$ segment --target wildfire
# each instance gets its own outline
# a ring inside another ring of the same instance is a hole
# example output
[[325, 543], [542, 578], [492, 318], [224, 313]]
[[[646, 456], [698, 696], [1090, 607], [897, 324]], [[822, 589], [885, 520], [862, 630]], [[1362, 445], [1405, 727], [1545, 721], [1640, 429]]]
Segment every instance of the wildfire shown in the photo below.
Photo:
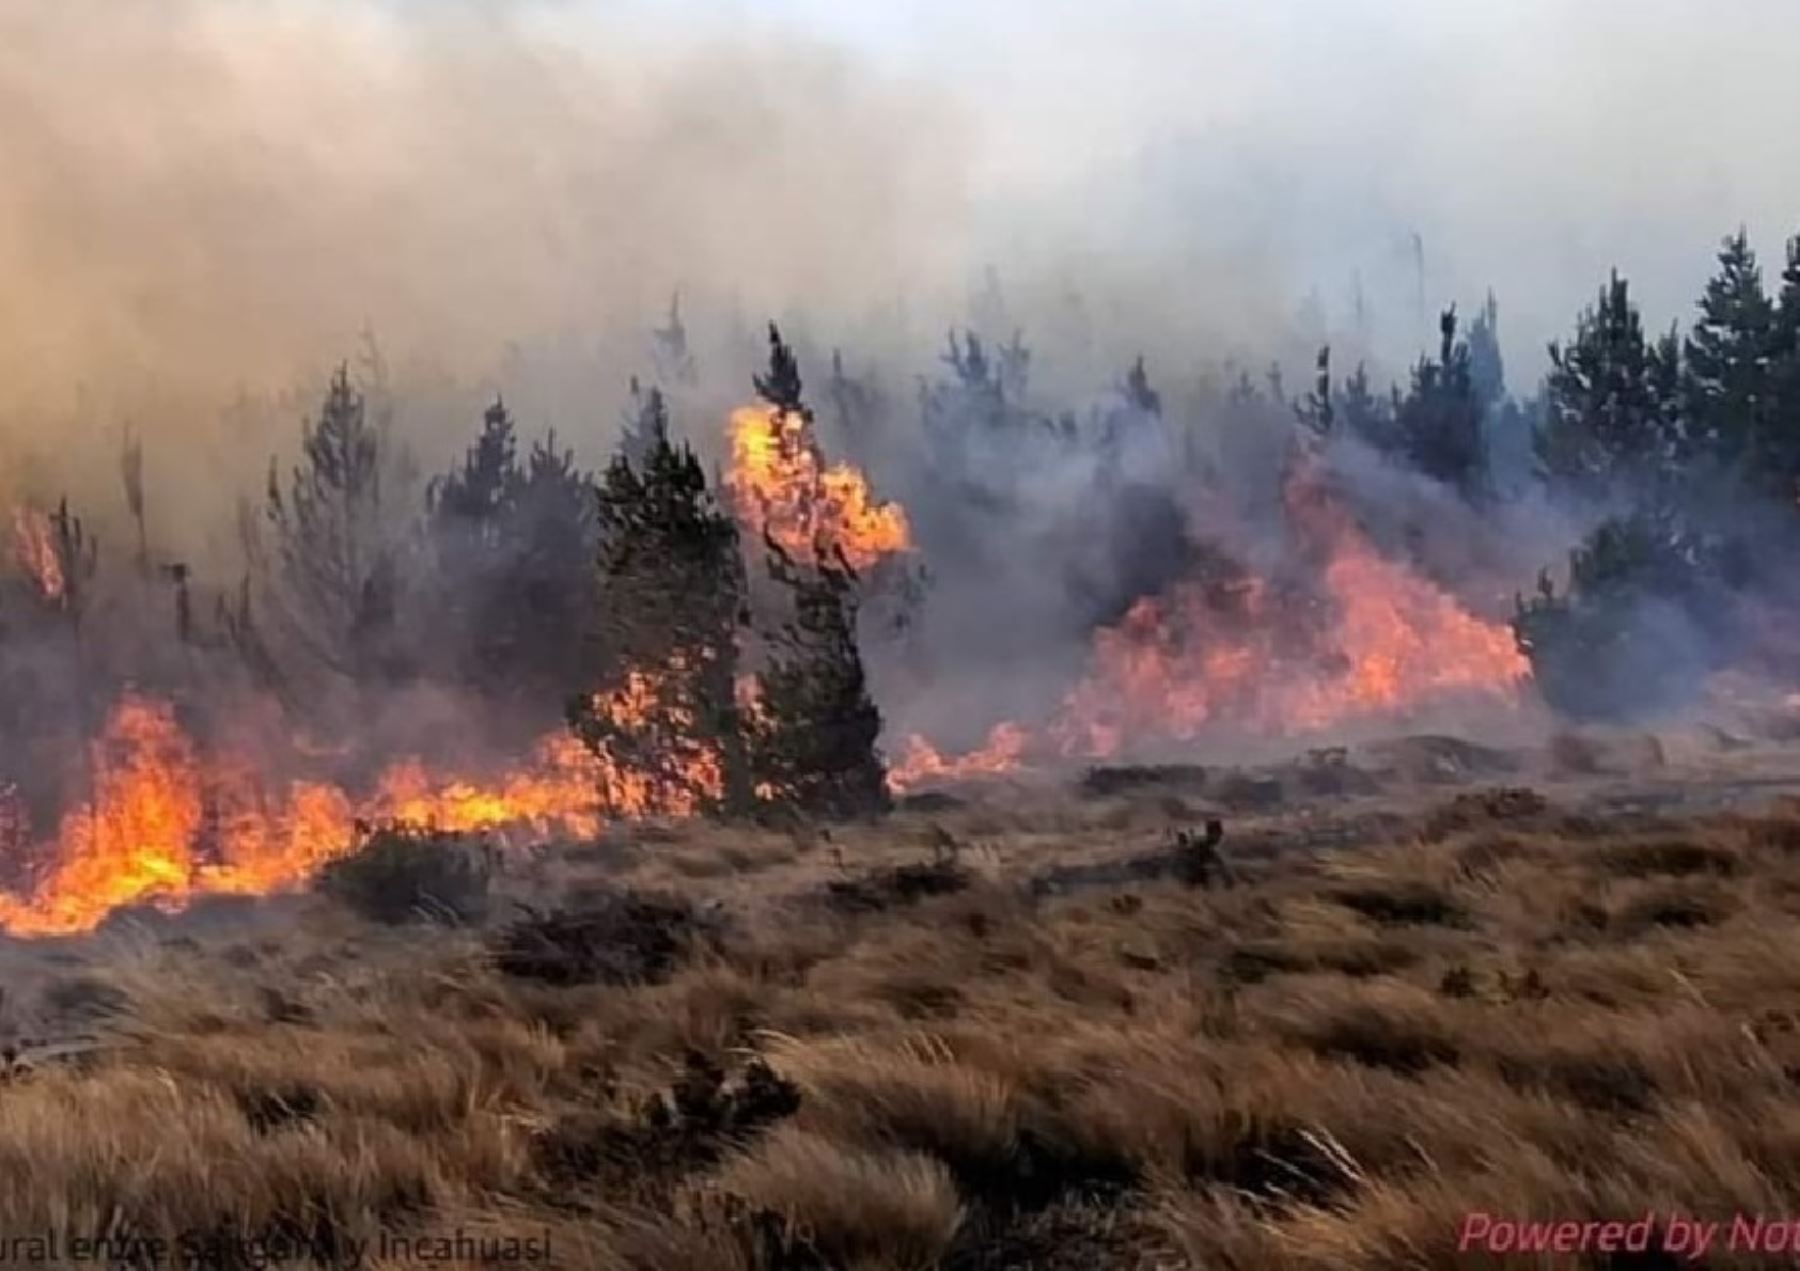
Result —
[[950, 758], [913, 736], [889, 774], [896, 793], [929, 780], [951, 780], [1008, 771], [1034, 751], [1105, 760], [1132, 745], [1190, 742], [1219, 726], [1267, 736], [1292, 736], [1458, 697], [1511, 701], [1530, 673], [1507, 625], [1482, 620], [1426, 578], [1381, 554], [1304, 469], [1286, 490], [1293, 522], [1316, 569], [1316, 585], [1297, 597], [1253, 576], [1222, 585], [1189, 581], [1135, 603], [1118, 623], [1095, 633], [1087, 672], [1039, 736], [1011, 722], [997, 725], [982, 748]]
[[872, 566], [885, 557], [911, 549], [910, 528], [902, 506], [874, 500], [863, 474], [849, 464], [826, 465], [807, 417], [796, 412], [749, 405], [733, 411], [730, 417], [731, 466], [726, 478], [739, 518], [757, 534], [766, 534], [798, 559], [810, 559], [817, 543], [840, 549], [851, 566], [860, 570]]
[[33, 582], [46, 600], [57, 601], [63, 597], [66, 585], [50, 519], [40, 511], [21, 504], [13, 509], [13, 542], [15, 562]]
[[622, 737], [641, 732], [646, 721], [659, 717], [667, 726], [656, 739], [655, 754], [614, 754], [611, 741], [603, 743], [598, 757], [574, 739], [560, 733], [541, 743], [540, 757], [550, 768], [565, 765], [584, 775], [589, 791], [598, 790], [598, 804], [615, 815], [630, 817], [658, 814], [680, 816], [693, 815], [702, 799], [718, 799], [724, 788], [723, 764], [715, 746], [699, 737], [692, 709], [678, 701], [664, 702], [665, 693], [678, 693], [688, 674], [679, 659], [671, 659], [661, 674], [633, 668], [618, 687], [591, 697], [596, 716], [617, 727]]
[[1103, 757], [1115, 754], [1127, 740], [1192, 740], [1212, 724], [1229, 723], [1263, 734], [1286, 735], [1319, 730], [1357, 717], [1393, 712], [1459, 693], [1510, 699], [1530, 670], [1506, 626], [1477, 619], [1430, 582], [1380, 555], [1355, 531], [1342, 531], [1323, 573], [1323, 603], [1331, 619], [1306, 647], [1286, 648], [1283, 622], [1264, 586], [1245, 592], [1243, 620], [1223, 632], [1213, 599], [1196, 587], [1180, 586], [1164, 597], [1140, 600], [1118, 626], [1097, 634], [1090, 673], [1068, 696], [1052, 732], [1064, 753]]
[[926, 781], [947, 781], [1002, 774], [1016, 768], [1031, 742], [1030, 734], [1016, 722], [1004, 721], [992, 727], [982, 747], [959, 756], [946, 757], [920, 735], [912, 734], [907, 737], [902, 755], [888, 767], [887, 785], [895, 793], [902, 793]]
[[[206, 894], [264, 894], [295, 886], [356, 843], [359, 822], [405, 821], [456, 832], [518, 824], [588, 836], [598, 830], [603, 790], [632, 789], [570, 736], [557, 734], [540, 743], [529, 764], [492, 785], [435, 777], [416, 761], [398, 762], [383, 773], [371, 794], [359, 800], [333, 784], [297, 780], [275, 790], [247, 762], [204, 757], [166, 702], [130, 693], [116, 705], [92, 750], [93, 797], [62, 817], [54, 843], [45, 845], [47, 865], [24, 897], [0, 892], [0, 928], [14, 935], [68, 934], [91, 929], [117, 907], [148, 902], [173, 911]], [[641, 789], [636, 811], [681, 811], [656, 805], [649, 792]]]

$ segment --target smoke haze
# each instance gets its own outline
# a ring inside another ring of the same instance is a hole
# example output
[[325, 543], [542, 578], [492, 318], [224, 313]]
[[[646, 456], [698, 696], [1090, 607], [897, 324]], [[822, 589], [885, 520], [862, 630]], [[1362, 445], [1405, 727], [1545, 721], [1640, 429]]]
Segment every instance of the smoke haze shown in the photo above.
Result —
[[[1800, 90], [1784, 59], [1800, 41], [1800, 12], [1781, 0], [1618, 6], [1527, 0], [1504, 5], [1143, 3], [831, 4], [350, 3], [345, 0], [194, 0], [92, 7], [20, 0], [0, 10], [0, 277], [0, 379], [16, 477], [35, 459], [111, 454], [126, 419], [165, 448], [201, 436], [247, 474], [290, 438], [324, 371], [371, 330], [409, 374], [501, 387], [586, 447], [606, 444], [625, 374], [646, 369], [642, 334], [678, 288], [693, 315], [800, 316], [819, 338], [924, 369], [989, 263], [1005, 285], [1006, 311], [1083, 391], [1143, 350], [1168, 383], [1204, 359], [1298, 359], [1323, 338], [1392, 372], [1426, 344], [1437, 307], [1497, 289], [1514, 384], [1531, 386], [1545, 340], [1562, 333], [1610, 266], [1632, 276], [1654, 326], [1683, 316], [1710, 264], [1704, 246], [1741, 222], [1775, 242], [1800, 221], [1800, 174], [1791, 127]], [[239, 391], [302, 395], [222, 422], [217, 405]], [[741, 391], [735, 364], [718, 399]]]

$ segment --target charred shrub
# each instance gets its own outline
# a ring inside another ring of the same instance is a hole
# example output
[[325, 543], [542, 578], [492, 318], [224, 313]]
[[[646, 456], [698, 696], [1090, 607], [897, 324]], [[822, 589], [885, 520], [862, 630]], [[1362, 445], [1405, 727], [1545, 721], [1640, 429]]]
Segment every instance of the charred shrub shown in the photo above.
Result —
[[1599, 854], [1600, 865], [1609, 872], [1629, 877], [1660, 875], [1679, 877], [1698, 874], [1734, 875], [1740, 872], [1742, 862], [1734, 852], [1697, 842], [1675, 839], [1619, 843], [1604, 848]]
[[1545, 813], [1549, 807], [1548, 801], [1538, 792], [1528, 787], [1496, 787], [1491, 789], [1460, 794], [1430, 814], [1421, 830], [1421, 835], [1427, 842], [1438, 842], [1462, 831], [1498, 822], [1529, 821]]
[[825, 901], [830, 907], [843, 913], [870, 913], [915, 903], [924, 898], [953, 894], [967, 889], [971, 881], [969, 872], [950, 858], [902, 865], [851, 878], [834, 880], [826, 884]]
[[557, 985], [654, 983], [663, 980], [700, 949], [716, 943], [719, 923], [683, 900], [622, 891], [590, 894], [577, 905], [546, 914], [533, 914], [503, 930], [492, 948], [497, 968], [506, 975]]
[[1082, 794], [1097, 798], [1149, 788], [1181, 789], [1198, 793], [1206, 787], [1207, 773], [1205, 767], [1189, 764], [1164, 765], [1107, 765], [1090, 767], [1081, 778], [1079, 787]]
[[407, 825], [390, 825], [374, 830], [355, 851], [326, 865], [316, 877], [315, 888], [372, 921], [394, 924], [423, 919], [457, 923], [476, 922], [486, 914], [495, 859], [492, 842], [480, 836], [423, 829]]
[[716, 1164], [728, 1148], [739, 1146], [797, 1111], [802, 1098], [798, 1087], [755, 1057], [734, 1077], [707, 1055], [691, 1051], [685, 1056], [683, 1071], [667, 1090], [645, 1098], [623, 1116], [586, 1112], [565, 1117], [536, 1140], [533, 1153], [539, 1171], [558, 1182], [598, 1179], [643, 1193], [664, 1189], [684, 1175]]
[[1461, 1054], [1454, 1040], [1431, 1021], [1386, 1012], [1368, 1003], [1356, 1003], [1339, 1010], [1306, 1031], [1303, 1040], [1320, 1057], [1346, 1060], [1370, 1067], [1386, 1069], [1404, 1076], [1415, 1076], [1435, 1065], [1456, 1065]]
[[1340, 889], [1331, 897], [1339, 904], [1374, 922], [1386, 926], [1425, 925], [1459, 928], [1469, 926], [1469, 917], [1465, 910], [1441, 890], [1425, 882], [1398, 880], [1388, 885]]

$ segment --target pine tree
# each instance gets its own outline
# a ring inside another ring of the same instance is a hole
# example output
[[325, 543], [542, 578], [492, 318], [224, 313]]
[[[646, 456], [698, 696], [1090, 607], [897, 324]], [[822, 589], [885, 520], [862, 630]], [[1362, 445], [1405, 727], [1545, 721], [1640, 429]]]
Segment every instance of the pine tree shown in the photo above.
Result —
[[1657, 342], [1646, 341], [1638, 309], [1630, 298], [1627, 282], [1615, 272], [1599, 293], [1596, 305], [1580, 314], [1574, 338], [1567, 346], [1554, 342], [1549, 347], [1552, 369], [1545, 383], [1544, 416], [1533, 444], [1546, 478], [1567, 489], [1592, 496], [1605, 496], [1646, 480], [1664, 487], [1676, 477], [1685, 448], [1679, 405], [1680, 346], [1673, 331]]
[[654, 449], [667, 435], [669, 421], [666, 401], [660, 389], [653, 386], [646, 392], [634, 375], [629, 383], [630, 408], [622, 421], [620, 453], [641, 469]]
[[1769, 405], [1763, 442], [1753, 461], [1766, 473], [1777, 498], [1791, 505], [1800, 501], [1800, 234], [1787, 242], [1785, 265], [1773, 311], [1769, 375]]
[[544, 700], [560, 700], [584, 677], [584, 639], [596, 620], [599, 598], [593, 563], [599, 545], [595, 482], [589, 473], [577, 467], [572, 451], [559, 449], [554, 429], [535, 443], [509, 491], [508, 520], [509, 567], [498, 603], [513, 617], [503, 628], [517, 633], [510, 654], [510, 664], [543, 687]]
[[745, 578], [736, 523], [714, 498], [700, 462], [687, 445], [673, 446], [665, 434], [657, 438], [640, 466], [617, 453], [602, 478], [596, 500], [598, 620], [589, 641], [589, 689], [568, 705], [569, 723], [587, 746], [625, 772], [641, 775], [658, 791], [708, 812], [738, 814], [750, 808], [751, 788], [737, 698], [738, 632], [747, 619]]
[[1437, 361], [1424, 356], [1414, 369], [1409, 393], [1397, 404], [1396, 429], [1403, 451], [1417, 469], [1470, 497], [1487, 491], [1487, 457], [1482, 424], [1486, 408], [1476, 393], [1469, 342], [1458, 339], [1455, 309], [1445, 310], [1440, 319], [1440, 347]]
[[1335, 412], [1330, 375], [1330, 349], [1328, 344], [1320, 347], [1316, 362], [1317, 377], [1314, 387], [1296, 408], [1297, 417], [1310, 432], [1321, 438], [1331, 436], [1335, 426]]
[[451, 646], [461, 679], [486, 692], [559, 707], [582, 676], [581, 636], [593, 606], [594, 501], [592, 480], [575, 467], [572, 454], [557, 449], [554, 433], [533, 448], [524, 467], [518, 462], [515, 426], [502, 401], [497, 400], [484, 415], [482, 432], [457, 470], [432, 483], [428, 491], [428, 510], [441, 593], [438, 643]]
[[1391, 454], [1399, 452], [1400, 444], [1395, 419], [1393, 399], [1378, 396], [1370, 390], [1366, 366], [1360, 362], [1354, 373], [1345, 379], [1340, 397], [1340, 405], [1335, 414], [1341, 418], [1343, 429], [1383, 453]]
[[1764, 290], [1759, 266], [1743, 229], [1725, 240], [1718, 257], [1719, 271], [1709, 281], [1700, 304], [1701, 314], [1684, 346], [1686, 404], [1692, 427], [1691, 443], [1698, 454], [1724, 468], [1735, 468], [1762, 456], [1769, 446], [1771, 393], [1770, 368], [1776, 341], [1776, 309]]
[[1627, 719], [1678, 704], [1713, 667], [1713, 660], [1729, 643], [1730, 606], [1725, 587], [1725, 547], [1697, 531], [1678, 511], [1664, 507], [1646, 507], [1602, 523], [1571, 555], [1567, 588], [1559, 593], [1545, 570], [1533, 599], [1518, 598], [1514, 629], [1521, 650], [1530, 660], [1538, 687], [1551, 707], [1577, 718]]
[[433, 481], [427, 490], [427, 508], [437, 529], [466, 542], [467, 547], [497, 547], [499, 525], [511, 484], [516, 478], [516, 443], [514, 422], [500, 397], [484, 413], [482, 431], [475, 444], [468, 449], [460, 469]]
[[885, 811], [889, 805], [884, 769], [877, 748], [883, 720], [871, 697], [857, 641], [858, 577], [842, 555], [823, 542], [816, 545], [814, 563], [800, 565], [773, 539], [766, 539], [771, 579], [789, 590], [794, 615], [769, 641], [774, 653], [759, 679], [753, 750], [756, 783], [762, 795], [813, 815], [831, 817], [863, 816]]
[[831, 373], [827, 391], [837, 432], [849, 445], [853, 457], [866, 455], [883, 411], [882, 394], [872, 377], [857, 377], [846, 370], [841, 351], [834, 348], [831, 359]]
[[302, 461], [293, 468], [286, 495], [271, 463], [264, 512], [276, 538], [279, 596], [277, 606], [289, 632], [316, 662], [356, 679], [393, 669], [386, 640], [395, 610], [396, 571], [382, 519], [382, 456], [378, 431], [368, 418], [364, 396], [352, 386], [347, 366], [340, 366], [332, 379], [318, 417], [302, 430]]
[[[821, 534], [813, 544], [812, 561], [802, 566], [770, 536], [765, 535], [770, 577], [787, 592], [792, 616], [768, 639], [774, 653], [759, 682], [758, 707], [754, 717], [752, 756], [756, 784], [762, 794], [816, 815], [839, 816], [877, 813], [887, 807], [884, 769], [876, 748], [882, 720], [869, 695], [858, 641], [859, 579], [840, 548]], [[811, 419], [797, 362], [772, 323], [768, 374], [752, 377], [757, 394], [773, 409]]]
[[667, 382], [691, 386], [697, 379], [695, 361], [690, 348], [687, 332], [680, 313], [680, 296], [677, 292], [671, 298], [666, 326], [652, 329], [653, 358], [660, 378]]
[[1129, 406], [1143, 415], [1160, 417], [1162, 413], [1162, 403], [1160, 395], [1150, 384], [1145, 366], [1145, 358], [1140, 353], [1135, 360], [1124, 381], [1123, 394]]
[[1490, 411], [1505, 398], [1505, 381], [1504, 362], [1498, 339], [1498, 321], [1497, 300], [1490, 289], [1483, 306], [1470, 327], [1468, 336], [1469, 370], [1474, 398], [1484, 413]]

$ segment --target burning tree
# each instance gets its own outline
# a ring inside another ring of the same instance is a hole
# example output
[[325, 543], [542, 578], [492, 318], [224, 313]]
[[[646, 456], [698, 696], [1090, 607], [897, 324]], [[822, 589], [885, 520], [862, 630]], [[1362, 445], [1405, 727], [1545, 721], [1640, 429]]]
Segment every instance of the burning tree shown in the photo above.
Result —
[[667, 801], [690, 801], [697, 810], [731, 814], [745, 812], [753, 801], [737, 695], [739, 630], [747, 621], [746, 583], [736, 523], [710, 492], [702, 465], [686, 443], [676, 448], [659, 425], [640, 466], [623, 452], [615, 455], [600, 483], [597, 499], [599, 617], [591, 637], [590, 654], [597, 672], [591, 690], [568, 704], [568, 719], [577, 736], [613, 769], [641, 775]]
[[883, 720], [871, 697], [857, 639], [858, 579], [844, 555], [821, 544], [813, 564], [800, 564], [776, 541], [767, 537], [770, 576], [791, 594], [794, 615], [770, 639], [773, 655], [758, 680], [759, 689], [752, 718], [753, 764], [759, 793], [809, 813], [827, 816], [858, 816], [885, 811], [888, 805], [885, 771], [877, 747]]
[[792, 615], [769, 637], [770, 663], [761, 675], [751, 723], [752, 763], [759, 793], [811, 813], [830, 816], [861, 815], [886, 809], [885, 772], [876, 748], [882, 719], [870, 696], [857, 636], [861, 586], [857, 563], [878, 565], [907, 542], [907, 524], [897, 506], [872, 503], [860, 474], [846, 467], [826, 468], [817, 445], [796, 359], [772, 323], [768, 372], [752, 380], [769, 411], [765, 424], [779, 452], [770, 471], [783, 477], [776, 490], [766, 491], [752, 481], [771, 578], [785, 593]]

